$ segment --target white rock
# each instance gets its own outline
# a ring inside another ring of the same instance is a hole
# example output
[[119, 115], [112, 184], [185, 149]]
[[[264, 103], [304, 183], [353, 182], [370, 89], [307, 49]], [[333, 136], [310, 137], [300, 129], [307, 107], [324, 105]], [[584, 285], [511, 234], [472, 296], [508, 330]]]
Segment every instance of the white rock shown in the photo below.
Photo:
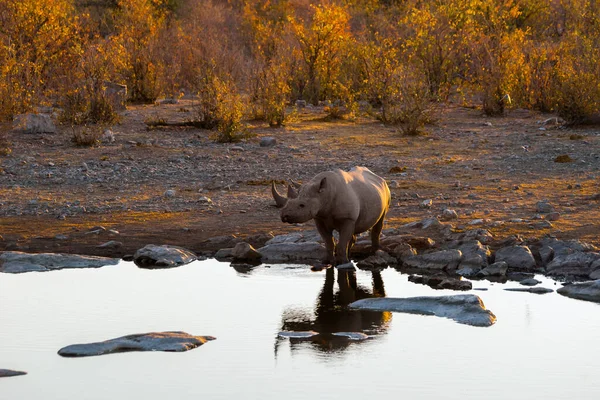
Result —
[[496, 320], [495, 315], [490, 311], [486, 309], [482, 301], [478, 296], [470, 294], [464, 295], [440, 296], [426, 297], [428, 296], [404, 298], [372, 298], [362, 299], [350, 304], [350, 308], [365, 310], [401, 312], [415, 314], [430, 315], [452, 319], [459, 323], [477, 326], [490, 326], [494, 324]]

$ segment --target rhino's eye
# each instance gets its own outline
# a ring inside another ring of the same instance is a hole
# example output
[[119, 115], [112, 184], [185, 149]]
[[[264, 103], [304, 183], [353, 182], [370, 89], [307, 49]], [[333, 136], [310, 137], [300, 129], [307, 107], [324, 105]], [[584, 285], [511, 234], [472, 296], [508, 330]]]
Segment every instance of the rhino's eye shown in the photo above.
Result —
[[305, 204], [300, 204], [299, 206], [300, 208], [304, 208], [305, 206]]

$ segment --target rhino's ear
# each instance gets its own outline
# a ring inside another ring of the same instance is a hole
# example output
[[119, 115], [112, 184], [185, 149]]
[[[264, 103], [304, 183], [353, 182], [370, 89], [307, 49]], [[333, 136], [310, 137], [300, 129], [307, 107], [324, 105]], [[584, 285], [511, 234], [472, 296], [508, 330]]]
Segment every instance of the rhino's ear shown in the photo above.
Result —
[[327, 186], [327, 181], [325, 176], [321, 181], [320, 183], [318, 192], [321, 193], [325, 190]]

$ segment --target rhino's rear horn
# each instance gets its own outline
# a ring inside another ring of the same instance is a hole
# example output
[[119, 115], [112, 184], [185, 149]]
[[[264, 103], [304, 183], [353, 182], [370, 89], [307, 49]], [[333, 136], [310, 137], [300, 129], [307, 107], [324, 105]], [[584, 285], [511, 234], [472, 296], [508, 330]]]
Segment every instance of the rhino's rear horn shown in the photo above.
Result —
[[272, 181], [272, 194], [275, 201], [276, 202], [276, 206], [280, 208], [285, 206], [287, 202], [288, 199], [278, 193], [277, 189], [276, 189], [274, 181]]
[[301, 188], [301, 184], [290, 179], [291, 185], [297, 190], [299, 190]]
[[296, 191], [292, 185], [288, 185], [287, 193], [288, 199], [292, 199], [297, 198], [299, 194], [298, 191]]

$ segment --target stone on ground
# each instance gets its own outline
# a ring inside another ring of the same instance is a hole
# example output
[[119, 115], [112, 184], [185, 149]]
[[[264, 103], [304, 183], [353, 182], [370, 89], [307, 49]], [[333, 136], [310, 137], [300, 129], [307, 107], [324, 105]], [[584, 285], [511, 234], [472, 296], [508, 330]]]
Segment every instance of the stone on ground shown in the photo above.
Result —
[[163, 245], [159, 246], [157, 245], [149, 244], [135, 252], [133, 259], [135, 263], [139, 266], [151, 268], [169, 268], [184, 265], [197, 260], [198, 258], [195, 253], [183, 248], [177, 246]]

